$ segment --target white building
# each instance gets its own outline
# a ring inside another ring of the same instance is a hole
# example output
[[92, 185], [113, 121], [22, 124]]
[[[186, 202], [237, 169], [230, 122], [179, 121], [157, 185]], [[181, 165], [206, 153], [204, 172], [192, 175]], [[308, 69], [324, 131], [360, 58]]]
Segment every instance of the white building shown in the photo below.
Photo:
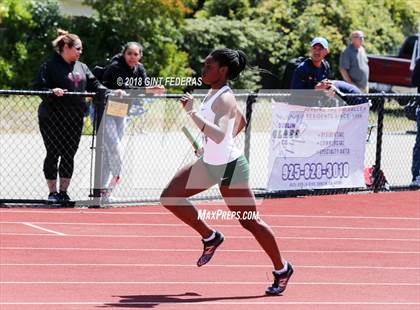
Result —
[[93, 9], [89, 6], [83, 4], [83, 0], [60, 0], [58, 1], [60, 9], [64, 14], [80, 16], [80, 15], [89, 16], [93, 13]]

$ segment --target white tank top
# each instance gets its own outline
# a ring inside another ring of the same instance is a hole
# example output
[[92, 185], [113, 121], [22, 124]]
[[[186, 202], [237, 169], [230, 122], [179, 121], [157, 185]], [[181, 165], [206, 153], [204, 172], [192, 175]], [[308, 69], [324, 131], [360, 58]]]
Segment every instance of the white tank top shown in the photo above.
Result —
[[[235, 122], [235, 118], [231, 118], [233, 119], [229, 119], [228, 124], [227, 132], [223, 140], [218, 144], [203, 134], [203, 146], [204, 150], [203, 161], [206, 163], [213, 165], [222, 165], [230, 162], [236, 159], [241, 156], [242, 152], [237, 148], [234, 142], [233, 131]], [[226, 91], [232, 91], [228, 86], [224, 86], [218, 90], [215, 94], [206, 101], [208, 94], [203, 101], [200, 107], [200, 115], [209, 122], [214, 123], [215, 118], [215, 114], [212, 110], [212, 106], [214, 102], [220, 95]]]

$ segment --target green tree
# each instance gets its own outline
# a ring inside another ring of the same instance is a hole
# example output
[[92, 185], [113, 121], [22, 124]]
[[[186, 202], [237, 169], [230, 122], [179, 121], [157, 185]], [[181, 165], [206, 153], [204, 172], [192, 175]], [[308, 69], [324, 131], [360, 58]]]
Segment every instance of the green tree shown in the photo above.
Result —
[[[205, 19], [188, 19], [182, 29], [183, 36], [184, 40], [181, 44], [182, 49], [188, 52], [190, 65], [198, 75], [201, 71], [201, 68], [205, 58], [211, 51], [217, 48], [225, 47], [243, 50], [247, 55], [251, 66], [257, 63], [262, 63], [269, 58], [275, 43], [279, 39], [278, 35], [274, 32], [267, 30], [265, 26], [255, 21], [247, 19], [241, 20], [230, 20], [222, 16], [215, 16]], [[261, 78], [260, 73], [256, 70], [246, 70], [241, 76], [241, 78], [233, 83], [233, 87], [240, 88], [255, 89]]]
[[9, 88], [11, 86], [18, 76], [17, 72], [28, 57], [28, 51], [26, 48], [25, 44], [28, 40], [28, 35], [26, 30], [32, 28], [33, 24], [30, 12], [29, 12], [27, 3], [21, 1], [11, 0], [7, 0], [0, 3], [0, 40], [2, 43], [0, 46], [0, 88]]
[[218, 16], [218, 15], [226, 17], [233, 19], [242, 19], [249, 16], [250, 12], [250, 0], [226, 0], [222, 1], [218, 0], [206, 0], [203, 9], [197, 12], [197, 17], [202, 18], [206, 18], [212, 16]]
[[[309, 42], [315, 36], [324, 36], [331, 42], [329, 59], [334, 70], [338, 70], [338, 56], [348, 43], [350, 32], [359, 28], [366, 33], [365, 47], [369, 53], [394, 54], [406, 35], [416, 33], [420, 7], [417, 0], [227, 0], [223, 1], [209, 0], [86, 0], [96, 11], [93, 17], [62, 16], [56, 0], [1, 0], [0, 6], [0, 88], [28, 88], [41, 63], [52, 52], [51, 41], [55, 38], [57, 28], [62, 28], [79, 35], [84, 43], [83, 61], [91, 67], [96, 64], [105, 64], [107, 59], [119, 52], [123, 44], [128, 41], [139, 41], [145, 48], [143, 61], [150, 76], [187, 76], [199, 74], [204, 57], [215, 48], [226, 47], [243, 50], [247, 54], [252, 66], [268, 69], [280, 78], [285, 65], [291, 58], [309, 54]], [[260, 84], [266, 87], [276, 87], [280, 81], [254, 70], [247, 70], [234, 86], [253, 88]]]
[[59, 9], [56, 1], [32, 1], [6, 0], [0, 3], [0, 39], [2, 43], [0, 46], [0, 88], [27, 88], [31, 87], [31, 82], [35, 76], [40, 64], [52, 51], [51, 42], [56, 34], [56, 27], [63, 21], [59, 13]]
[[[143, 60], [146, 68], [150, 76], [162, 76], [163, 73], [170, 76], [189, 76], [191, 72], [186, 61], [184, 64], [186, 58], [185, 53], [177, 50], [176, 42], [180, 39], [181, 34], [179, 29], [184, 20], [184, 15], [189, 12], [188, 8], [179, 0], [87, 0], [86, 3], [91, 5], [97, 12], [96, 21], [96, 30], [95, 47], [106, 57], [110, 57], [121, 50], [121, 46], [128, 41], [138, 41], [144, 46], [144, 56]], [[177, 63], [177, 66], [172, 66], [172, 62]], [[94, 58], [99, 59], [98, 54]]]
[[303, 55], [309, 55], [309, 41], [316, 36], [324, 36], [330, 43], [330, 53], [328, 57], [337, 78], [341, 78], [338, 72], [338, 62], [340, 53], [349, 42], [349, 36], [352, 30], [360, 29], [365, 32], [367, 38], [365, 46], [369, 53], [392, 54], [402, 43], [405, 35], [411, 34], [416, 27], [420, 9], [411, 5], [412, 1], [408, 0], [325, 0], [321, 2], [314, 0], [262, 0], [254, 11], [255, 20], [266, 25], [281, 36], [281, 40], [277, 42], [270, 60], [277, 68], [277, 72], [281, 75], [288, 60]]

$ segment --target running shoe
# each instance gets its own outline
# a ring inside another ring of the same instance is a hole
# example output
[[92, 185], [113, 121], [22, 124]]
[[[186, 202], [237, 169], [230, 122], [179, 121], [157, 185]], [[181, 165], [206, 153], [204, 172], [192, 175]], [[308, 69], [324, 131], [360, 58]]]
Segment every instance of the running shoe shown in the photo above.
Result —
[[113, 176], [110, 182], [109, 187], [109, 188], [111, 191], [120, 183], [121, 179], [119, 176]]
[[420, 187], [420, 176], [417, 176], [413, 182], [412, 180], [412, 184], [411, 182], [410, 187]]
[[216, 250], [218, 246], [220, 246], [224, 240], [224, 238], [223, 234], [217, 231], [215, 233], [215, 237], [211, 240], [206, 242], [202, 240], [204, 248], [203, 253], [197, 262], [197, 266], [200, 267], [206, 264], [210, 261]]
[[288, 283], [289, 280], [293, 273], [293, 266], [289, 263], [287, 263], [287, 267], [286, 271], [280, 274], [277, 273], [273, 271], [274, 281], [272, 285], [266, 289], [266, 294], [269, 295], [278, 295], [284, 292]]
[[60, 198], [59, 193], [55, 191], [56, 192], [53, 192], [49, 193], [48, 198], [48, 203], [56, 203], [58, 202]]
[[69, 196], [66, 191], [60, 191], [59, 195], [58, 193], [59, 199], [59, 201], [62, 202], [69, 202], [71, 200]]

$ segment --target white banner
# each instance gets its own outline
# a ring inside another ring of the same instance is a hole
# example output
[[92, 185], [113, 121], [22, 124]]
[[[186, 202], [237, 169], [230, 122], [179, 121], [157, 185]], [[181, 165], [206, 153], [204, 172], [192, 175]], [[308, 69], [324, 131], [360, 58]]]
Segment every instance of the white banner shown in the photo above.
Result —
[[269, 163], [268, 190], [288, 190], [334, 188], [349, 188], [365, 186], [363, 175], [365, 147], [367, 134], [369, 103], [353, 106], [326, 108], [298, 106], [274, 102], [272, 108], [272, 126], [269, 156]]

